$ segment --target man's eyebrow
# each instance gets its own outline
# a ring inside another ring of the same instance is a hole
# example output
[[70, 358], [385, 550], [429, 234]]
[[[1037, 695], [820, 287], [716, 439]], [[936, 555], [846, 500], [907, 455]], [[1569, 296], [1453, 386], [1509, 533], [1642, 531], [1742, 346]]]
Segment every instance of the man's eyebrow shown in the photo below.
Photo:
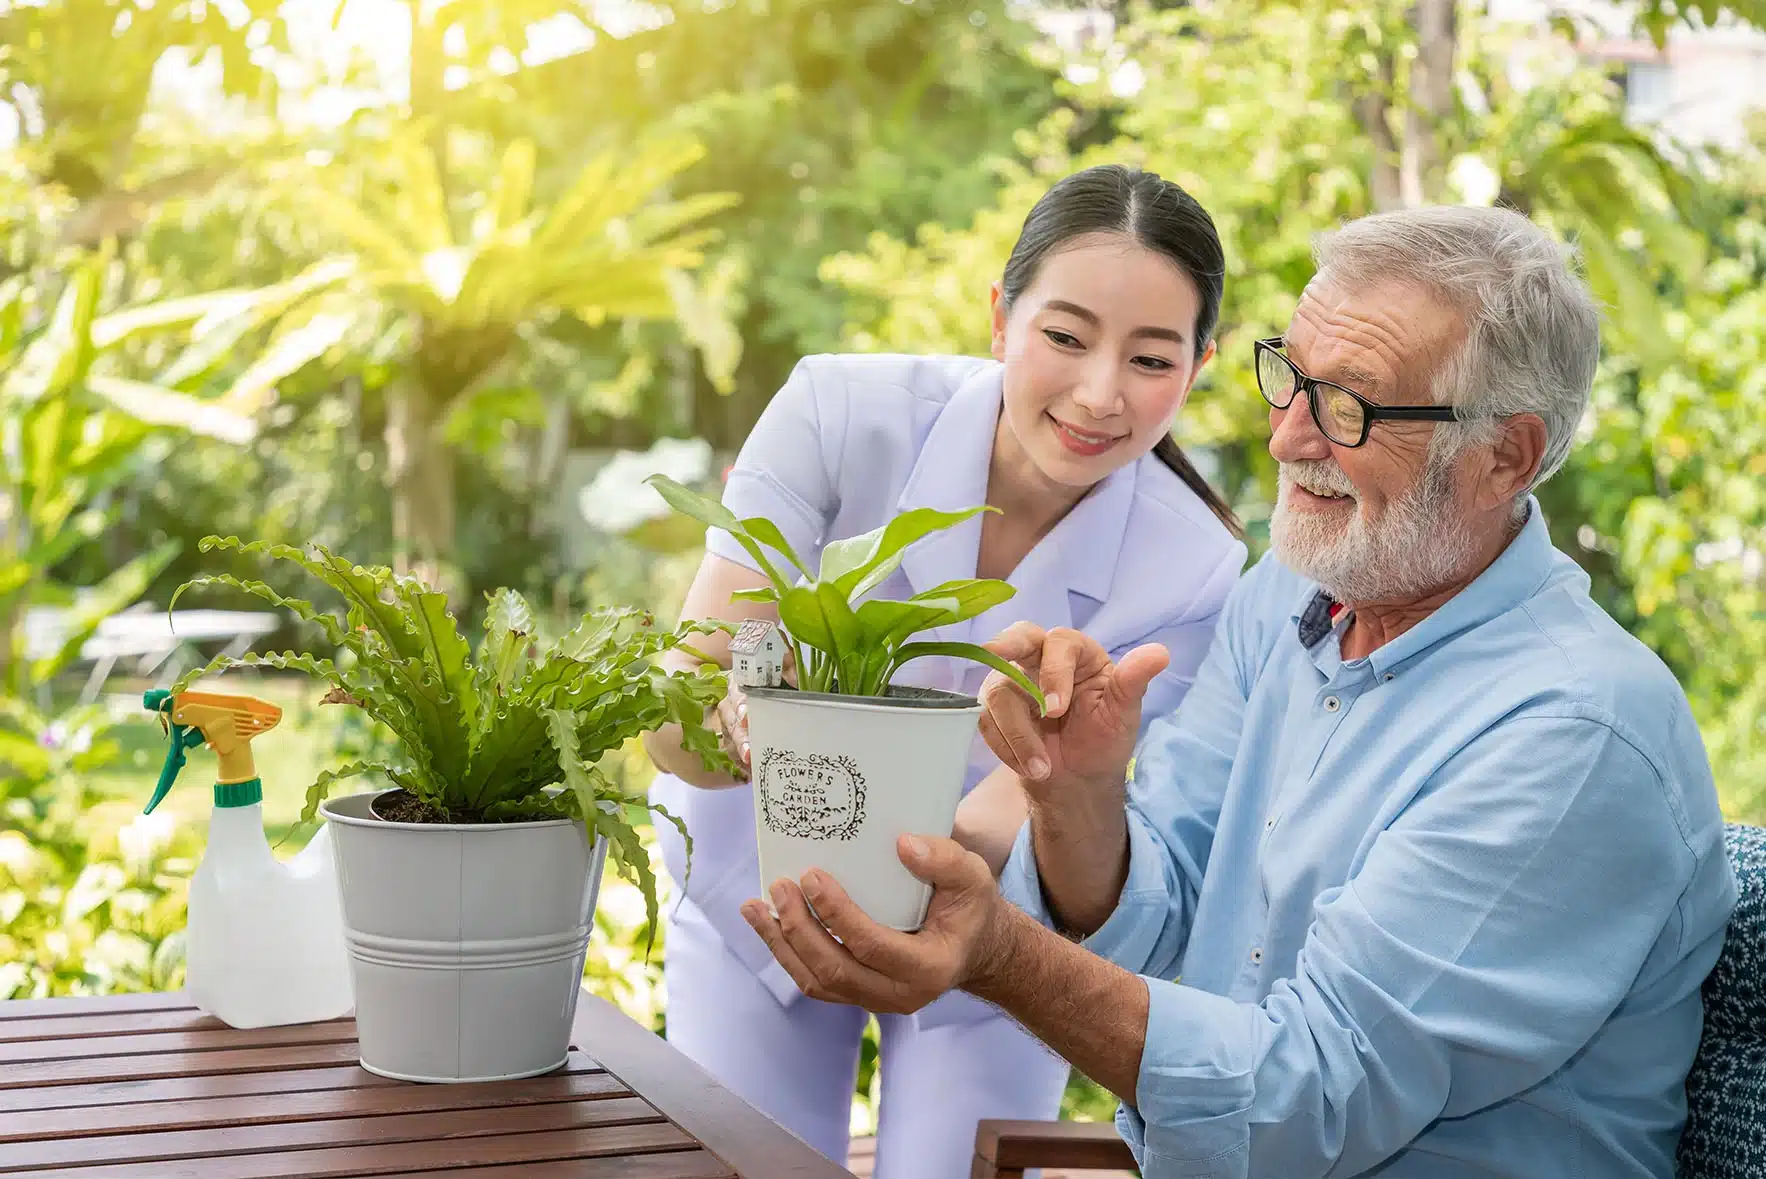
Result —
[[1380, 388], [1384, 383], [1371, 372], [1353, 364], [1340, 365], [1336, 372], [1336, 382], [1352, 387], [1358, 392], [1364, 391], [1369, 388]]
[[[1043, 305], [1045, 309], [1067, 313], [1083, 320], [1093, 326], [1101, 326], [1101, 319], [1097, 314], [1082, 306], [1065, 300], [1052, 299]], [[1153, 338], [1167, 340], [1179, 345], [1187, 345], [1188, 340], [1184, 333], [1165, 327], [1145, 325], [1134, 329], [1128, 334], [1132, 337]]]
[[1328, 375], [1312, 370], [1295, 358], [1285, 337], [1277, 337], [1280, 346], [1292, 362], [1308, 376], [1335, 384], [1340, 384], [1360, 393], [1384, 388], [1384, 382], [1375, 374], [1351, 361], [1340, 364]]

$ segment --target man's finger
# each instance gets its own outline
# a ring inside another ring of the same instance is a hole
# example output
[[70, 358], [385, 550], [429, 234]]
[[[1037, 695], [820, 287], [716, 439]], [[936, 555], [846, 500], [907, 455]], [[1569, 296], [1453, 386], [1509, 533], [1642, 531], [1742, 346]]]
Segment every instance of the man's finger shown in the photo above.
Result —
[[1013, 624], [991, 641], [981, 645], [987, 650], [1009, 661], [1021, 662], [1038, 658], [1043, 646], [1046, 633], [1042, 627], [1030, 621], [1021, 621]]
[[989, 744], [1004, 763], [1021, 767], [1022, 774], [1039, 781], [1051, 770], [1047, 752], [1029, 697], [1011, 681], [996, 673], [991, 673], [982, 688], [981, 697], [986, 713], [1005, 750], [990, 740]]
[[989, 712], [984, 710], [978, 722], [979, 732], [987, 746], [1003, 764], [1016, 773], [1022, 773], [1022, 768], [1015, 763], [1014, 754], [998, 729]]
[[1157, 643], [1147, 643], [1132, 650], [1117, 664], [1115, 676], [1116, 687], [1121, 694], [1124, 703], [1139, 703], [1151, 681], [1169, 666], [1170, 656], [1166, 648]]
[[1071, 700], [1076, 670], [1084, 656], [1088, 653], [1087, 644], [1093, 642], [1080, 632], [1067, 628], [1058, 628], [1048, 633], [1045, 639], [1038, 678], [1048, 706], [1047, 716], [1054, 717], [1062, 716]]
[[928, 962], [927, 940], [882, 926], [867, 915], [829, 874], [813, 870], [803, 880], [805, 892], [829, 930], [862, 966], [874, 970], [894, 983], [912, 981], [936, 969], [936, 964]]
[[811, 911], [799, 887], [790, 881], [777, 881], [772, 892], [784, 941], [816, 982], [817, 990], [805, 992], [823, 1000], [851, 1003], [871, 1009], [893, 1006], [897, 989], [893, 981], [858, 962], [851, 951], [837, 942]]
[[769, 913], [765, 904], [757, 899], [750, 899], [741, 906], [740, 911], [743, 917], [761, 938], [775, 958], [804, 994], [809, 995], [817, 988], [816, 980], [785, 939], [779, 921]]
[[983, 860], [952, 839], [920, 835], [904, 834], [897, 841], [897, 857], [913, 876], [937, 889], [948, 891], [962, 891], [993, 879]]

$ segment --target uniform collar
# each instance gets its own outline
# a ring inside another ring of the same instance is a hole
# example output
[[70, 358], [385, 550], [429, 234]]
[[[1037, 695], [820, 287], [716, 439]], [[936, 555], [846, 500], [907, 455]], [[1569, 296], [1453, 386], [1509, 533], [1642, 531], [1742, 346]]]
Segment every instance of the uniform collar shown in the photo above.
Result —
[[[1413, 628], [1368, 655], [1368, 664], [1379, 674], [1432, 647], [1510, 611], [1535, 594], [1551, 574], [1558, 555], [1553, 545], [1537, 499], [1529, 496], [1527, 521], [1494, 562], [1475, 580]], [[1297, 599], [1291, 617], [1303, 646], [1314, 647], [1332, 631], [1334, 624], [1329, 612], [1334, 600], [1310, 579]]]
[[[998, 425], [1003, 385], [1003, 366], [996, 364], [979, 369], [961, 384], [934, 423], [898, 498], [897, 511], [926, 506], [952, 512], [985, 502], [993, 438]], [[1139, 466], [1155, 459], [1145, 458], [1118, 470], [1094, 487], [1023, 561], [1010, 580], [1018, 586], [1026, 574], [1100, 602], [1109, 595], [1134, 496]], [[982, 522], [979, 516], [956, 527], [926, 538], [907, 549], [902, 565], [917, 593], [952, 578], [974, 576]]]

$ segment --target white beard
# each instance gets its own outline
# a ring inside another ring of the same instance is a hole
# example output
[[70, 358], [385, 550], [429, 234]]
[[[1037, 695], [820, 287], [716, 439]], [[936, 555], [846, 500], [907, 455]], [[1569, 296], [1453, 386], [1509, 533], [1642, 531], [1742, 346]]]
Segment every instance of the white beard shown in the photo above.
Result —
[[[1281, 464], [1278, 500], [1271, 518], [1272, 549], [1279, 560], [1297, 573], [1313, 581], [1339, 602], [1391, 601], [1417, 597], [1455, 581], [1470, 564], [1477, 544], [1454, 508], [1449, 464], [1430, 461], [1414, 487], [1371, 522], [1362, 512], [1359, 497], [1342, 469], [1333, 460], [1313, 460]], [[1341, 516], [1292, 507], [1295, 485], [1317, 493], [1344, 494], [1355, 513], [1346, 528]]]

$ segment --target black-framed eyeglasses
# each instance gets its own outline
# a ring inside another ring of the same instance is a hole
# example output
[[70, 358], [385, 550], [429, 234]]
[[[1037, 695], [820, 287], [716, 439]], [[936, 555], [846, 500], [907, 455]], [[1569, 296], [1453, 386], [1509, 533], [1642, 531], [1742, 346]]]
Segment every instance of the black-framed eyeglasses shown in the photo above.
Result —
[[1365, 444], [1375, 420], [1442, 421], [1464, 420], [1453, 406], [1434, 405], [1391, 406], [1372, 403], [1351, 389], [1306, 375], [1280, 351], [1286, 341], [1279, 337], [1254, 341], [1258, 387], [1267, 402], [1276, 409], [1288, 409], [1299, 390], [1305, 389], [1312, 418], [1324, 435], [1337, 445], [1352, 448]]

